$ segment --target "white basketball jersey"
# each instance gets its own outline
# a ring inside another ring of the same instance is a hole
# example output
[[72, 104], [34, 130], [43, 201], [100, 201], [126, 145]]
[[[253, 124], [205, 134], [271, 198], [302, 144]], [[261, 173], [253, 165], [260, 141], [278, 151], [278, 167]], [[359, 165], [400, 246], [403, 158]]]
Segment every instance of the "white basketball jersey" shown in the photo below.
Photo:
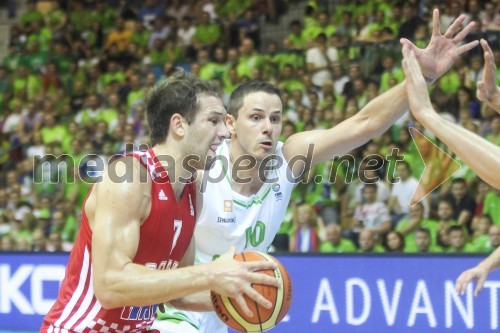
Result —
[[204, 187], [202, 212], [199, 216], [195, 232], [197, 254], [199, 262], [208, 262], [213, 260], [214, 256], [218, 256], [226, 252], [232, 245], [236, 247], [236, 252], [251, 251], [267, 251], [280, 227], [284, 219], [294, 185], [292, 174], [282, 152], [283, 143], [279, 142], [277, 146], [274, 160], [267, 163], [268, 167], [274, 166], [267, 174], [267, 180], [256, 194], [246, 197], [232, 190], [229, 180], [231, 175], [228, 169], [230, 140], [225, 140], [221, 145], [217, 153], [217, 160], [209, 171], [210, 178]]

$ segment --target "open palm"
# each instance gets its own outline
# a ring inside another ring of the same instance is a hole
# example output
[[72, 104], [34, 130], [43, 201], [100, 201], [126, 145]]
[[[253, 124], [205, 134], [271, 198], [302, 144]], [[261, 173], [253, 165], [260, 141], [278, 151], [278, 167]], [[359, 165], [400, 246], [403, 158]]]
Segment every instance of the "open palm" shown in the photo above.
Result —
[[465, 19], [464, 15], [459, 16], [450, 26], [443, 36], [440, 31], [439, 14], [439, 9], [434, 9], [433, 14], [433, 30], [431, 40], [425, 49], [421, 49], [417, 47], [410, 41], [404, 38], [400, 40], [401, 44], [406, 45], [414, 52], [416, 57], [419, 62], [422, 71], [427, 81], [434, 81], [448, 71], [457, 59], [459, 55], [468, 51], [478, 45], [479, 41], [474, 41], [461, 46], [457, 46], [470, 32], [474, 26], [474, 22], [470, 22], [465, 28], [461, 30], [462, 23]]

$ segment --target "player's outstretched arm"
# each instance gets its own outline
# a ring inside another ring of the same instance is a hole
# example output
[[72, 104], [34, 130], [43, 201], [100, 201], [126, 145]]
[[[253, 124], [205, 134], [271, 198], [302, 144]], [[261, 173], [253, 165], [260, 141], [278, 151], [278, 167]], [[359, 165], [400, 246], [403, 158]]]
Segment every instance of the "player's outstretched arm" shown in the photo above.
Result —
[[104, 308], [115, 308], [129, 305], [142, 306], [162, 303], [188, 295], [212, 289], [224, 295], [233, 297], [239, 304], [243, 299], [245, 293], [264, 307], [272, 305], [251, 287], [252, 283], [278, 286], [279, 280], [255, 271], [276, 268], [276, 264], [269, 262], [251, 262], [243, 263], [233, 260], [232, 253], [228, 253], [212, 263], [171, 270], [155, 270], [133, 263], [139, 244], [141, 223], [149, 213], [151, 184], [140, 183], [140, 172], [144, 172], [138, 161], [131, 158], [133, 165], [133, 172], [126, 173], [125, 163], [116, 164], [116, 174], [132, 177], [129, 182], [113, 182], [107, 174], [94, 190], [97, 204], [92, 226], [92, 250], [93, 283], [96, 296]]
[[463, 295], [465, 293], [467, 286], [471, 281], [475, 281], [476, 285], [474, 295], [477, 296], [481, 291], [489, 273], [495, 269], [500, 267], [500, 246], [484, 260], [475, 267], [465, 271], [457, 278], [455, 286], [456, 291], [459, 295]]
[[[343, 154], [365, 143], [371, 139], [382, 134], [400, 117], [408, 110], [408, 101], [406, 91], [406, 84], [403, 82], [369, 102], [360, 112], [331, 129], [324, 131], [312, 131], [299, 133], [292, 136], [287, 140], [283, 148], [284, 155], [289, 160], [296, 155], [305, 155], [310, 145], [314, 146], [313, 164], [322, 162]], [[448, 71], [459, 55], [477, 46], [478, 40], [461, 46], [457, 45], [472, 31], [474, 23], [469, 23], [464, 29], [460, 29], [466, 16], [462, 15], [451, 24], [444, 35], [440, 33], [439, 12], [436, 8], [433, 13], [433, 33], [429, 43], [425, 49], [419, 49], [408, 40], [402, 38], [401, 43], [414, 50], [416, 57], [421, 65], [425, 76], [429, 81], [434, 81]], [[300, 166], [296, 164], [294, 173], [298, 174], [302, 171]]]
[[481, 101], [488, 103], [489, 106], [495, 110], [500, 113], [500, 87], [496, 85], [496, 68], [492, 50], [485, 39], [481, 39], [480, 43], [484, 51], [484, 62], [483, 76], [481, 80], [477, 82], [477, 90], [476, 92], [477, 98]]
[[472, 169], [483, 179], [496, 188], [500, 188], [500, 178], [497, 177], [495, 170], [500, 170], [500, 148], [477, 135], [460, 126], [446, 120], [437, 114], [431, 104], [426, 84], [415, 55], [415, 52], [405, 45], [403, 47], [403, 69], [406, 76], [408, 96], [411, 110], [415, 118], [438, 137], [442, 141]]

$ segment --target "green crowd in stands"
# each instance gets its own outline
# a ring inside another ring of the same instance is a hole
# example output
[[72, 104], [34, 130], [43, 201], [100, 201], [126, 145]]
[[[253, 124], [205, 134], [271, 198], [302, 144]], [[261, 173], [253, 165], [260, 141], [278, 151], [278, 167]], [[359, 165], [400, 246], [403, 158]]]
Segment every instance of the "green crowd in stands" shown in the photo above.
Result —
[[[430, 14], [436, 5], [441, 9], [441, 26], [448, 26], [459, 14], [467, 14], [466, 22], [476, 21], [475, 29], [466, 40], [489, 39], [497, 62], [497, 83], [500, 84], [500, 8], [498, 1], [426, 1], [424, 6], [417, 1], [378, 0], [336, 1], [183, 0], [88, 1], [28, 1], [24, 13], [11, 25], [7, 52], [0, 60], [0, 251], [70, 251], [78, 231], [82, 205], [91, 186], [100, 176], [98, 161], [108, 164], [112, 156], [150, 145], [144, 107], [145, 94], [155, 83], [181, 68], [217, 85], [223, 93], [224, 103], [237, 85], [248, 80], [266, 80], [280, 87], [284, 93], [282, 140], [299, 131], [329, 128], [352, 116], [376, 96], [403, 81], [399, 38], [408, 38], [421, 48], [430, 40]], [[461, 169], [420, 204], [409, 208], [409, 202], [424, 166], [407, 127], [415, 127], [439, 146], [439, 141], [408, 114], [380, 137], [349, 153], [349, 158], [333, 159], [310, 170], [294, 191], [288, 214], [270, 251], [341, 253], [345, 252], [436, 253], [490, 252], [500, 245], [500, 191], [490, 187], [461, 162]], [[432, 102], [440, 114], [500, 146], [500, 116], [475, 98], [475, 83], [482, 75], [483, 59], [479, 46], [457, 61], [452, 69], [429, 88]], [[369, 160], [385, 161], [394, 149], [405, 160], [391, 169], [385, 164], [374, 167]], [[296, 19], [286, 20], [301, 3], [303, 8]], [[263, 25], [276, 29], [276, 37], [263, 31]]]

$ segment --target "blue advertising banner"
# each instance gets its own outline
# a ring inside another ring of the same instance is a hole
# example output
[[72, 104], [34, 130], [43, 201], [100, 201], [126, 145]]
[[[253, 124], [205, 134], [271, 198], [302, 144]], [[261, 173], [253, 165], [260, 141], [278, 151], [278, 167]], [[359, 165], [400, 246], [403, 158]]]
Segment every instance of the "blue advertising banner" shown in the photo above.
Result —
[[[290, 273], [294, 287], [293, 303], [287, 317], [271, 332], [304, 333], [313, 331], [320, 332], [375, 332], [379, 333], [422, 332], [490, 332], [499, 331], [499, 318], [500, 270], [491, 274], [481, 294], [474, 298], [472, 285], [464, 296], [457, 296], [454, 291], [454, 281], [461, 271], [478, 263], [482, 257], [442, 256], [421, 257], [413, 256], [365, 256], [345, 255], [325, 256], [321, 255], [299, 256], [277, 256]], [[36, 254], [0, 253], [0, 330], [8, 331], [21, 330], [37, 332], [44, 315], [55, 300], [68, 258], [68, 254]]]

